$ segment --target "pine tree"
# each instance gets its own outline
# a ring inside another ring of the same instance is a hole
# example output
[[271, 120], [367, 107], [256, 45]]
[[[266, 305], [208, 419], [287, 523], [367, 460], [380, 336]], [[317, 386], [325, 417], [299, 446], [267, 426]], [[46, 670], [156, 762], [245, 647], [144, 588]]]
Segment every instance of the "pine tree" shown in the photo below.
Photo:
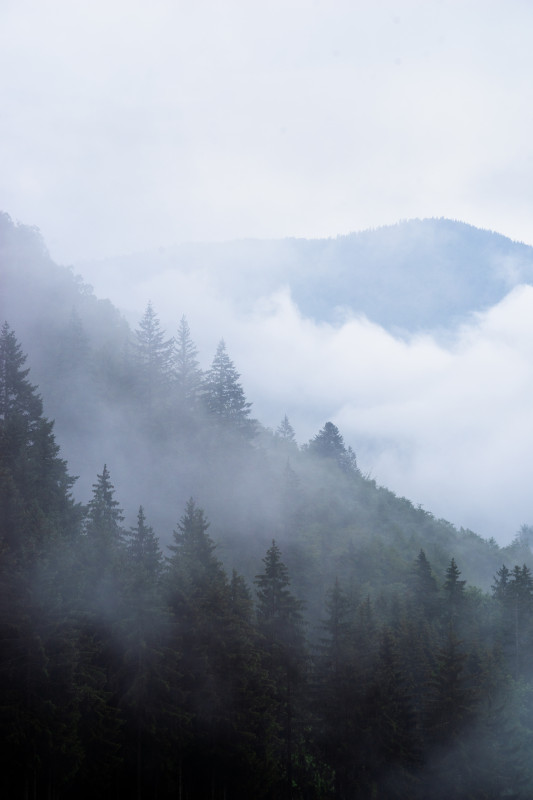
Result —
[[131, 528], [127, 538], [126, 548], [129, 565], [135, 580], [147, 586], [155, 586], [160, 578], [163, 567], [163, 558], [158, 540], [151, 526], [147, 525], [143, 507], [139, 506], [137, 525]]
[[173, 535], [173, 544], [169, 545], [169, 550], [173, 553], [168, 562], [169, 577], [174, 583], [175, 591], [180, 593], [187, 592], [202, 602], [212, 603], [212, 595], [226, 586], [227, 580], [220, 561], [214, 556], [215, 544], [207, 532], [210, 524], [207, 520], [204, 512], [191, 497], [186, 505], [185, 511]]
[[348, 473], [357, 471], [356, 457], [351, 447], [347, 449], [344, 443], [344, 440], [337, 427], [331, 422], [326, 422], [323, 429], [308, 443], [308, 452], [322, 459], [328, 459], [336, 463], [343, 471]]
[[7, 322], [0, 333], [0, 542], [12, 552], [27, 560], [35, 557], [59, 537], [73, 537], [78, 528], [80, 511], [72, 499], [71, 490], [76, 479], [68, 475], [66, 462], [59, 457], [59, 449], [53, 433], [53, 423], [44, 418], [41, 398], [27, 378], [29, 371], [24, 365], [26, 358]]
[[61, 765], [67, 770], [72, 770], [78, 757], [75, 738], [76, 712], [71, 682], [74, 659], [70, 626], [64, 619], [65, 609], [60, 584], [64, 564], [68, 563], [71, 545], [79, 534], [80, 510], [73, 502], [70, 492], [74, 480], [69, 475], [54, 438], [52, 423], [42, 416], [42, 400], [28, 379], [29, 370], [24, 367], [26, 358], [9, 326], [5, 323], [0, 334], [0, 640], [2, 644], [2, 662], [0, 739], [3, 743], [4, 766], [0, 780], [5, 795], [50, 796], [55, 787], [65, 783], [52, 772]]
[[414, 600], [416, 605], [415, 608], [421, 611], [426, 620], [431, 620], [436, 612], [438, 600], [438, 589], [437, 582], [432, 572], [431, 566], [423, 549], [421, 549], [415, 561], [413, 568], [413, 582], [412, 587]]
[[173, 646], [180, 655], [176, 667], [180, 675], [178, 683], [181, 699], [173, 713], [188, 719], [186, 729], [181, 728], [176, 744], [178, 759], [177, 767], [183, 783], [191, 785], [199, 796], [203, 781], [210, 778], [213, 768], [212, 738], [224, 715], [223, 682], [217, 679], [217, 660], [224, 649], [223, 638], [226, 625], [229, 594], [227, 577], [220, 562], [214, 554], [215, 544], [207, 532], [209, 525], [203, 510], [190, 498], [174, 533], [165, 578], [168, 603], [173, 615]]
[[133, 776], [135, 776], [135, 794], [138, 799], [145, 795], [150, 797], [154, 788], [149, 772], [160, 756], [161, 744], [156, 734], [158, 725], [163, 728], [166, 710], [170, 700], [169, 685], [173, 676], [167, 665], [168, 637], [170, 620], [163, 604], [160, 579], [163, 567], [163, 559], [157, 538], [151, 526], [147, 524], [142, 506], [138, 510], [137, 525], [131, 528], [126, 543], [126, 573], [123, 609], [119, 623], [122, 658], [115, 678], [117, 691], [121, 698], [121, 708], [125, 718], [125, 737], [129, 746], [126, 750], [124, 768], [125, 780], [130, 782], [133, 790]]
[[288, 418], [285, 414], [284, 417], [280, 424], [276, 430], [276, 436], [284, 442], [287, 443], [296, 444], [295, 433], [294, 429]]
[[333, 588], [329, 590], [326, 599], [326, 617], [322, 625], [324, 634], [321, 638], [315, 663], [315, 691], [318, 745], [330, 768], [333, 772], [334, 796], [340, 798], [347, 796], [350, 790], [352, 766], [357, 763], [357, 749], [360, 743], [360, 734], [361, 682], [358, 678], [357, 656], [354, 639], [354, 604], [336, 579]]
[[204, 396], [208, 411], [221, 422], [248, 435], [253, 431], [252, 422], [249, 417], [251, 407], [251, 403], [247, 402], [241, 385], [239, 381], [240, 375], [227, 353], [225, 343], [221, 340], [210, 368], [205, 375], [204, 386]]
[[446, 578], [443, 586], [446, 603], [446, 609], [449, 620], [452, 624], [455, 622], [461, 610], [464, 606], [465, 598], [465, 587], [466, 581], [458, 579], [461, 573], [457, 566], [454, 558], [452, 558], [446, 572]]
[[161, 330], [160, 322], [150, 301], [147, 306], [143, 317], [136, 332], [136, 355], [138, 374], [138, 385], [147, 410], [150, 415], [166, 404], [168, 392], [172, 382], [174, 339], [165, 339], [165, 332]]
[[97, 481], [93, 486], [93, 495], [88, 505], [85, 532], [90, 539], [96, 542], [101, 551], [106, 552], [119, 547], [123, 540], [124, 534], [121, 523], [125, 519], [119, 503], [114, 497], [115, 489], [111, 482], [110, 473], [105, 463], [101, 474], [97, 475]]
[[504, 563], [501, 568], [497, 572], [496, 576], [494, 576], [494, 583], [492, 586], [493, 597], [501, 603], [506, 604], [510, 595], [509, 589], [510, 579], [510, 572]]
[[401, 644], [389, 629], [385, 628], [382, 633], [378, 657], [373, 676], [365, 698], [362, 717], [367, 720], [369, 739], [371, 743], [368, 768], [376, 785], [382, 784], [388, 788], [386, 797], [401, 799], [410, 796], [413, 789], [413, 773], [419, 759], [421, 744], [419, 740], [413, 705], [402, 661]]
[[179, 401], [193, 410], [197, 405], [201, 394], [203, 375], [197, 359], [198, 351], [191, 338], [189, 326], [185, 316], [182, 316], [175, 341], [175, 374]]
[[23, 419], [30, 425], [38, 420], [42, 413], [42, 402], [36, 391], [36, 387], [31, 385], [27, 378], [30, 368], [23, 368], [27, 358], [23, 353], [14, 333], [6, 321], [2, 327], [0, 335], [0, 418], [5, 424], [18, 418]]
[[259, 631], [264, 638], [267, 655], [267, 668], [273, 682], [277, 687], [276, 698], [278, 719], [282, 731], [281, 740], [284, 744], [285, 756], [285, 784], [287, 797], [292, 797], [295, 722], [298, 704], [295, 695], [298, 688], [303, 679], [306, 656], [302, 622], [301, 604], [289, 589], [290, 580], [287, 568], [281, 558], [281, 552], [274, 540], [263, 561], [264, 572], [256, 576], [255, 583], [257, 587], [257, 619]]
[[517, 679], [527, 673], [527, 666], [530, 661], [532, 653], [531, 637], [533, 630], [533, 580], [530, 570], [525, 563], [521, 568], [517, 564], [511, 572], [508, 588], [508, 607], [509, 611], [508, 618], [513, 646], [514, 675]]
[[87, 507], [79, 568], [81, 574], [80, 581], [84, 588], [83, 593], [87, 607], [107, 618], [113, 618], [118, 612], [121, 601], [121, 594], [125, 577], [123, 568], [124, 552], [124, 531], [122, 527], [124, 516], [118, 502], [114, 497], [115, 490], [105, 463], [101, 474], [97, 475], [97, 481], [93, 486], [93, 495]]

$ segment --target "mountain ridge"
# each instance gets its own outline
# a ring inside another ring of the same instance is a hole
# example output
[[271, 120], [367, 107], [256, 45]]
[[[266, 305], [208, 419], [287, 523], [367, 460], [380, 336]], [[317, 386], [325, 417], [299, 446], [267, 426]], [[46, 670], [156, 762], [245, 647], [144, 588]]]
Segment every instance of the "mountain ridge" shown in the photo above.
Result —
[[240, 308], [249, 308], [257, 298], [287, 285], [301, 313], [317, 321], [334, 323], [349, 313], [363, 313], [372, 321], [391, 331], [417, 332], [455, 326], [474, 312], [485, 310], [499, 301], [519, 283], [533, 283], [533, 247], [466, 223], [443, 218], [410, 220], [326, 239], [289, 238], [273, 240], [245, 239], [219, 243], [186, 243], [145, 253], [117, 257], [98, 262], [79, 262], [75, 267], [97, 275], [103, 281], [105, 272], [120, 281], [172, 271], [205, 275], [222, 295], [226, 296], [230, 285], [232, 301]]

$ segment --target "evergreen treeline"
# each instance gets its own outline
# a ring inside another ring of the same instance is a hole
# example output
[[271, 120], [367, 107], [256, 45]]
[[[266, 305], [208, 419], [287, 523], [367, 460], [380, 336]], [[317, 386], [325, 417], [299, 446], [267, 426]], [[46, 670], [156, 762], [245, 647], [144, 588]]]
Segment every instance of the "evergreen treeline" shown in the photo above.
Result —
[[[324, 593], [315, 594], [314, 609], [301, 602], [322, 558], [333, 563], [301, 500], [304, 491], [289, 462], [286, 466], [279, 527], [288, 548], [319, 549], [298, 567], [300, 591], [296, 592], [284, 550], [272, 538], [255, 564], [252, 582], [234, 569], [230, 575], [217, 555], [206, 514], [192, 497], [186, 504], [165, 551], [140, 505], [135, 526], [127, 527], [107, 466], [97, 475], [90, 501], [82, 507], [73, 500], [71, 478], [24, 362], [25, 357], [12, 329], [5, 323], [0, 336], [0, 595], [2, 784], [4, 796], [16, 798], [252, 798], [469, 798], [532, 797], [533, 717], [533, 579], [527, 565], [499, 566], [490, 593], [468, 586], [451, 552], [440, 575], [421, 549], [405, 570], [384, 556], [380, 578], [372, 561], [357, 566], [355, 550], [343, 552], [343, 567]], [[298, 455], [290, 423], [285, 417], [276, 435], [279, 447], [302, 464], [320, 460], [333, 480], [312, 510], [336, 504], [334, 492], [365, 483], [337, 428], [329, 422]], [[249, 449], [253, 430], [247, 402], [221, 343], [207, 383], [212, 389], [213, 436], [228, 445], [228, 429]], [[189, 343], [190, 404], [207, 382], [193, 368], [195, 355]], [[156, 377], [144, 395], [150, 425], [157, 418], [153, 408], [168, 392], [156, 391]], [[155, 376], [164, 376], [166, 339], [154, 334], [161, 360]], [[144, 326], [140, 326], [138, 359], [148, 365]], [[228, 374], [237, 395], [221, 390]], [[344, 511], [326, 513], [329, 522]]]
[[[0, 334], [0, 687], [3, 795], [16, 798], [134, 797], [225, 800], [231, 798], [468, 798], [531, 797], [533, 600], [531, 527], [524, 526], [508, 549], [456, 528], [364, 477], [338, 428], [330, 421], [302, 448], [286, 415], [274, 432], [254, 420], [235, 366], [222, 339], [208, 368], [203, 370], [185, 316], [168, 337], [151, 303], [133, 332], [110, 303], [99, 301], [72, 272], [51, 263], [38, 233], [0, 215], [0, 258], [7, 304], [30, 347], [32, 370], [57, 421], [63, 446], [84, 472], [95, 462], [92, 490], [83, 505], [73, 499], [74, 484], [14, 332], [6, 322]], [[116, 494], [111, 475], [122, 482]]]

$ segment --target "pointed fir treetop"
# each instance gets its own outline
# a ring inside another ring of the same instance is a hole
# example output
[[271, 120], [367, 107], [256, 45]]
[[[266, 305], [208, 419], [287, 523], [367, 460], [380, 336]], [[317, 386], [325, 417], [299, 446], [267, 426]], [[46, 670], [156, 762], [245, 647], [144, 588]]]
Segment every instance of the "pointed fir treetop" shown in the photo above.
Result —
[[76, 479], [68, 475], [66, 462], [59, 457], [59, 449], [53, 433], [53, 423], [42, 416], [42, 401], [36, 390], [27, 378], [29, 371], [24, 365], [26, 358], [7, 322], [2, 328], [0, 335], [0, 480], [0, 539], [14, 552], [25, 555], [28, 559], [41, 552], [57, 537], [73, 537], [78, 530], [81, 509], [74, 504], [70, 491]]
[[510, 580], [508, 588], [509, 596], [516, 602], [524, 606], [531, 606], [533, 603], [533, 579], [529, 568], [525, 563], [523, 566], [515, 565], [510, 574]]
[[111, 482], [110, 475], [106, 464], [104, 464], [102, 474], [97, 476], [97, 481], [93, 486], [93, 495], [87, 507], [86, 528], [87, 535], [94, 539], [111, 544], [119, 544], [123, 536], [121, 524], [124, 519], [122, 511], [119, 507], [119, 503], [114, 498], [115, 488]]
[[494, 597], [501, 602], [505, 602], [509, 596], [510, 572], [504, 563], [494, 577], [494, 583], [491, 588]]
[[462, 604], [465, 598], [465, 587], [466, 581], [459, 579], [461, 573], [457, 566], [454, 558], [452, 558], [446, 572], [446, 578], [443, 585], [444, 593], [449, 605], [452, 615], [457, 612], [459, 608]]
[[150, 300], [144, 314], [136, 330], [137, 356], [141, 368], [145, 370], [153, 381], [163, 377], [168, 377], [172, 370], [174, 339], [165, 339], [165, 333], [160, 326], [160, 322]]
[[432, 571], [431, 566], [426, 556], [425, 551], [421, 549], [415, 561], [413, 570], [415, 581], [415, 590], [418, 596], [428, 596], [434, 594], [438, 591], [437, 583]]
[[249, 418], [251, 403], [247, 402], [241, 385], [239, 381], [240, 376], [226, 350], [225, 341], [221, 340], [210, 368], [205, 375], [204, 386], [205, 399], [209, 412], [224, 421], [232, 423], [239, 428], [247, 428], [251, 425]]
[[182, 316], [175, 341], [175, 374], [179, 392], [184, 400], [194, 403], [199, 398], [203, 378], [203, 374], [197, 359], [198, 351], [191, 337], [189, 326], [185, 316]]
[[286, 618], [301, 619], [300, 611], [301, 605], [289, 590], [290, 583], [289, 572], [281, 557], [280, 549], [274, 539], [263, 560], [265, 570], [254, 579], [257, 589], [258, 606], [257, 611], [258, 619], [263, 622], [267, 622], [280, 618]]
[[154, 532], [152, 527], [147, 525], [143, 507], [140, 505], [138, 513], [136, 526], [130, 528], [127, 543], [127, 550], [130, 562], [137, 574], [143, 573], [147, 578], [157, 579], [160, 575], [162, 570], [163, 558], [157, 537]]
[[294, 428], [289, 421], [289, 420], [286, 414], [280, 424], [276, 430], [276, 435], [281, 439], [286, 442], [296, 443]]
[[0, 420], [6, 420], [15, 415], [20, 418], [24, 418], [30, 421], [36, 421], [43, 413], [42, 401], [35, 388], [27, 379], [30, 369], [24, 367], [27, 358], [9, 325], [6, 321], [2, 327], [0, 335]]
[[169, 560], [169, 565], [172, 572], [176, 570], [193, 582], [201, 583], [205, 580], [212, 580], [216, 581], [222, 578], [223, 572], [221, 564], [214, 554], [216, 546], [207, 532], [210, 524], [206, 519], [203, 509], [198, 508], [192, 496], [186, 504], [185, 512], [173, 533], [174, 543], [168, 546], [173, 555]]
[[341, 469], [346, 472], [353, 472], [357, 471], [356, 457], [351, 447], [345, 448], [344, 440], [337, 426], [328, 421], [315, 437], [308, 443], [308, 451], [314, 455], [324, 459], [330, 459], [336, 462]]

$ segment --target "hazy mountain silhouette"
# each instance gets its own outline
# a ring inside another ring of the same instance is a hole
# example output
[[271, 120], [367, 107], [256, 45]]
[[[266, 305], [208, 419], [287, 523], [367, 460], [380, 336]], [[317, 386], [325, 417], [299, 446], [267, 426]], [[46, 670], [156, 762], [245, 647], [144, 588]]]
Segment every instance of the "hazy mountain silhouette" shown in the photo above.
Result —
[[394, 225], [327, 239], [242, 240], [224, 243], [184, 244], [169, 249], [109, 259], [104, 262], [76, 265], [83, 273], [99, 268], [109, 274], [128, 276], [129, 280], [170, 271], [204, 274], [209, 283], [239, 306], [250, 306], [257, 298], [288, 285], [294, 300], [304, 315], [318, 320], [332, 322], [343, 317], [346, 311], [365, 314], [368, 318], [390, 330], [404, 329], [411, 332], [452, 326], [474, 312], [483, 310], [498, 302], [518, 283], [533, 283], [533, 248], [495, 233], [449, 219], [407, 220]]

